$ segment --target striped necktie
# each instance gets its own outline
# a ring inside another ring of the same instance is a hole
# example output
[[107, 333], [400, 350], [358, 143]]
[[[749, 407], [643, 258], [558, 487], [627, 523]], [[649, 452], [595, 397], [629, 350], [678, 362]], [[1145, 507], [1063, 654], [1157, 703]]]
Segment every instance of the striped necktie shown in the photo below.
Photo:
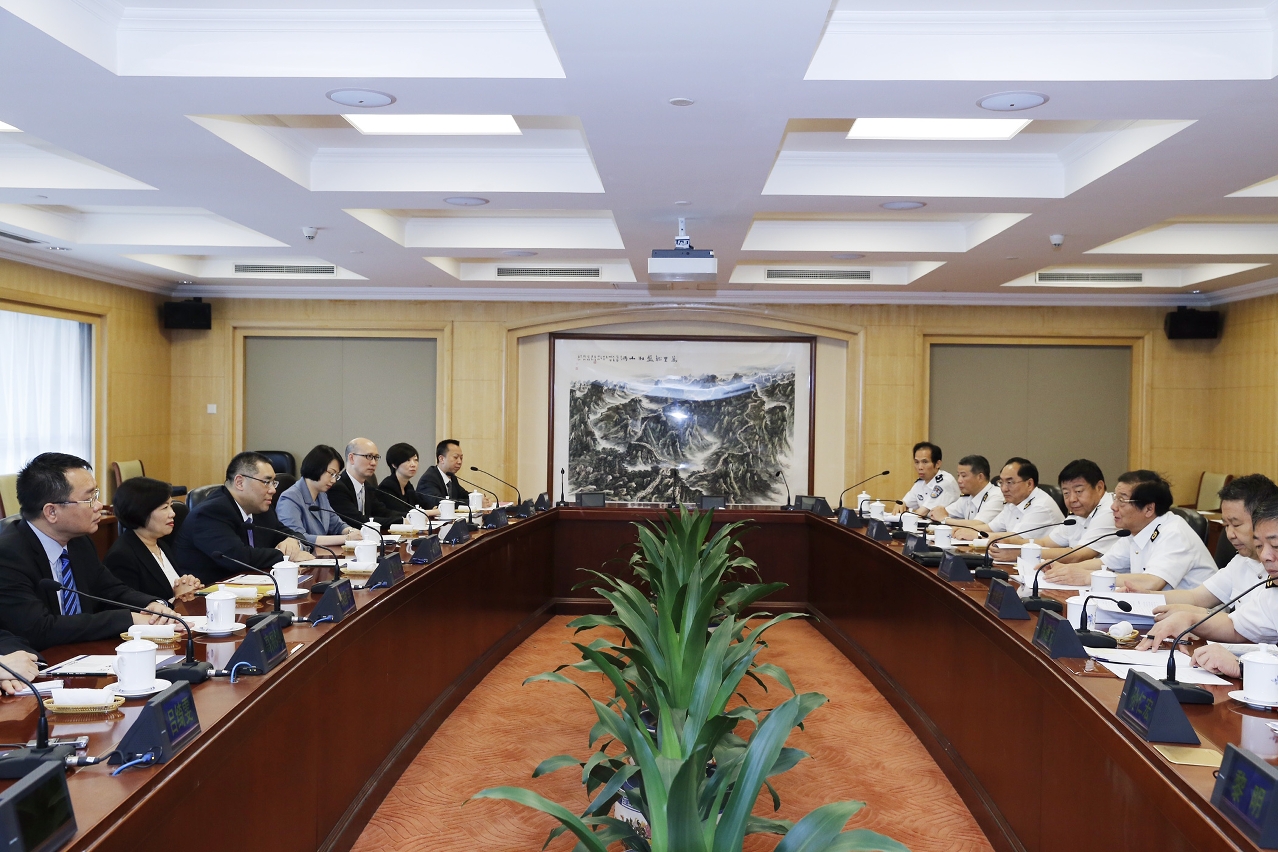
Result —
[[[73, 590], [77, 588], [71, 568], [68, 550], [64, 549], [61, 554], [59, 564], [59, 582], [64, 586]], [[62, 603], [62, 614], [67, 615], [73, 615], [82, 613], [78, 593], [64, 591], [61, 595]]]
[[255, 548], [253, 520], [251, 516], [249, 519], [245, 521], [245, 526], [247, 533], [248, 545]]

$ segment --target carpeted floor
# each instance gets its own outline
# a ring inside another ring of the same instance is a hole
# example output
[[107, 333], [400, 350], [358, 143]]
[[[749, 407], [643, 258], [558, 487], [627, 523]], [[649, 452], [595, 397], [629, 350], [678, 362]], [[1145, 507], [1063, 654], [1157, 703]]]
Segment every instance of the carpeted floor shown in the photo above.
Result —
[[[578, 659], [564, 617], [557, 617], [538, 631], [496, 667], [443, 724], [392, 790], [356, 843], [354, 852], [532, 852], [541, 848], [548, 831], [557, 824], [552, 818], [510, 803], [466, 800], [481, 788], [502, 785], [527, 786], [579, 813], [586, 803], [579, 772], [568, 769], [534, 781], [530, 772], [543, 758], [562, 753], [588, 755], [587, 733], [596, 718], [582, 694], [566, 685], [540, 683], [521, 686], [526, 677]], [[799, 691], [822, 691], [831, 701], [808, 717], [805, 731], [794, 731], [788, 743], [813, 755], [774, 781], [783, 802], [778, 816], [795, 820], [821, 804], [850, 798], [868, 802], [849, 827], [868, 827], [896, 838], [916, 852], [932, 850], [989, 850], [990, 845], [944, 775], [911, 731], [862, 674], [810, 625], [797, 618], [773, 628], [762, 659], [785, 667]], [[746, 694], [756, 706], [772, 706], [772, 696], [788, 694], [778, 686], [766, 697], [753, 684]], [[779, 839], [769, 836], [747, 837], [746, 850], [770, 850]], [[582, 683], [601, 698], [606, 694], [597, 675]], [[550, 849], [571, 850], [572, 838], [560, 837]], [[772, 813], [766, 791], [755, 813]]]

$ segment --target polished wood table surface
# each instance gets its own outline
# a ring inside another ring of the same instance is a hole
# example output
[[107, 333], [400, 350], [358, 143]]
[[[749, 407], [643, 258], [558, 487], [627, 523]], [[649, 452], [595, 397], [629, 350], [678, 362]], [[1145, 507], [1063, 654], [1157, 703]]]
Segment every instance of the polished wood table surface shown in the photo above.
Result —
[[[634, 522], [659, 519], [657, 510], [563, 508], [476, 537], [429, 566], [406, 566], [408, 577], [392, 589], [356, 593], [357, 611], [339, 624], [288, 627], [289, 658], [266, 676], [211, 680], [192, 689], [204, 732], [165, 765], [131, 769], [112, 779], [106, 765], [77, 769], [68, 779], [80, 831], [70, 849], [133, 849], [174, 842], [193, 849], [346, 850], [422, 744], [485, 673], [554, 612], [603, 611], [583, 568], [624, 573], [635, 546]], [[765, 580], [790, 584], [762, 605], [768, 610], [808, 610], [819, 628], [870, 677], [930, 750], [997, 849], [1202, 849], [1256, 849], [1210, 805], [1211, 769], [1173, 765], [1114, 717], [1122, 682], [1111, 676], [1084, 672], [1080, 660], [1050, 660], [1030, 644], [1034, 621], [1001, 621], [983, 608], [986, 582], [947, 584], [888, 545], [811, 514], [754, 510], [718, 512], [720, 520], [754, 520], [743, 541]], [[1205, 745], [1242, 744], [1278, 761], [1278, 742], [1263, 724], [1278, 715], [1251, 710], [1228, 699], [1218, 686], [1215, 706], [1187, 708]], [[131, 701], [110, 717], [52, 717], [54, 736], [89, 735], [91, 756], [111, 752], [138, 713], [143, 701]], [[22, 742], [35, 733], [35, 702], [30, 697], [0, 699], [0, 740]], [[198, 640], [198, 657], [225, 663], [237, 640]], [[116, 641], [50, 649], [51, 663], [82, 653], [112, 653]], [[202, 600], [181, 604], [187, 612], [202, 613]], [[108, 682], [82, 678], [69, 686], [98, 686]], [[310, 597], [296, 606], [303, 615], [315, 604]]]

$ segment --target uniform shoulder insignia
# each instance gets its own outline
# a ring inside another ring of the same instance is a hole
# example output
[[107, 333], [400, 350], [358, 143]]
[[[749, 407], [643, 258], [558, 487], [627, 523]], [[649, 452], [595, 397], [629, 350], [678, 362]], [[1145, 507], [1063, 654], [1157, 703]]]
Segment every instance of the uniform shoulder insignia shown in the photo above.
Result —
[[934, 481], [939, 483], [944, 481], [943, 480], [943, 473], [938, 473], [935, 478]]
[[989, 496], [989, 492], [987, 491], [982, 495], [980, 500], [978, 504], [978, 508], [983, 505], [983, 503], [987, 500]]
[[1024, 504], [1024, 508], [1029, 508], [1032, 503], [1033, 497], [1029, 498], [1029, 500], [1028, 498]]
[[931, 497], [935, 498], [941, 496], [943, 489], [941, 485], [937, 485], [932, 489], [931, 493]]
[[1152, 534], [1149, 540], [1151, 543], [1157, 539], [1160, 533], [1160, 529], [1156, 528]]

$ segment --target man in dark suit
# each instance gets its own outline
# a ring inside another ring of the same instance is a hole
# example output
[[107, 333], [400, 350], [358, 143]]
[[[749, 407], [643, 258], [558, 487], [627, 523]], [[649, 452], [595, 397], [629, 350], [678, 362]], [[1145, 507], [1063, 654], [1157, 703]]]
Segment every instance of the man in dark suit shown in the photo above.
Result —
[[371, 518], [380, 524], [384, 533], [391, 524], [400, 523], [407, 509], [392, 503], [389, 497], [379, 489], [376, 478], [377, 466], [381, 457], [375, 444], [366, 438], [354, 438], [345, 447], [346, 467], [326, 494], [334, 512], [341, 516], [346, 523], [357, 526], [356, 522]]
[[[115, 638], [135, 624], [149, 624], [164, 621], [163, 615], [173, 613], [164, 603], [126, 586], [101, 565], [89, 535], [98, 529], [102, 506], [90, 465], [81, 458], [57, 453], [44, 453], [32, 460], [17, 476], [17, 494], [23, 518], [0, 533], [0, 623], [39, 650], [56, 645]], [[149, 610], [152, 614], [137, 614], [89, 599], [73, 592], [40, 589], [40, 580], [51, 579], [75, 590]]]
[[437, 464], [427, 469], [421, 476], [416, 489], [428, 508], [436, 508], [442, 499], [453, 499], [462, 508], [468, 504], [468, 493], [457, 479], [456, 474], [462, 468], [463, 454], [457, 441], [453, 439], [445, 439], [438, 444], [436, 450]]
[[244, 452], [235, 456], [228, 466], [223, 488], [197, 505], [186, 518], [178, 535], [175, 551], [175, 563], [207, 584], [241, 573], [243, 569], [234, 562], [213, 557], [216, 552], [267, 571], [286, 556], [299, 561], [308, 558], [298, 542], [270, 530], [282, 528], [271, 508], [277, 484], [273, 467], [267, 458], [255, 452]]

